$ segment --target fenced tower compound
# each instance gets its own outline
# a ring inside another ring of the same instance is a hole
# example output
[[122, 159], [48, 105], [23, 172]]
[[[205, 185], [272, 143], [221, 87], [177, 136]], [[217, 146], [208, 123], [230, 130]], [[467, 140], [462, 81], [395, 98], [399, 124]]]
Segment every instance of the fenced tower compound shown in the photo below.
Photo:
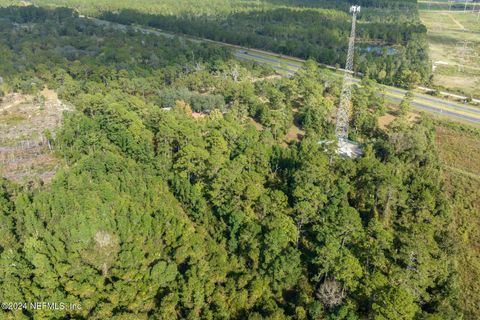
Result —
[[358, 144], [348, 140], [349, 118], [349, 112], [350, 108], [352, 79], [353, 75], [353, 64], [355, 40], [356, 24], [356, 19], [357, 15], [360, 11], [360, 6], [354, 6], [356, 5], [350, 7], [350, 13], [352, 13], [352, 25], [349, 40], [348, 50], [346, 64], [340, 98], [340, 103], [337, 112], [335, 133], [338, 141], [338, 153], [343, 156], [354, 157], [359, 157], [362, 153], [361, 149]]

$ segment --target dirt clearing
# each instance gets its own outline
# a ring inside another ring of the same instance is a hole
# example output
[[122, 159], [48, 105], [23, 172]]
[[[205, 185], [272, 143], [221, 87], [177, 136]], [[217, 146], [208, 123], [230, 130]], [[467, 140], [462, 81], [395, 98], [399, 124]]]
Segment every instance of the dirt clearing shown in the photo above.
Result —
[[34, 96], [15, 93], [9, 94], [0, 101], [0, 175], [8, 179], [21, 183], [30, 181], [37, 178], [47, 182], [54, 174], [58, 166], [58, 160], [54, 157], [50, 142], [63, 117], [63, 113], [72, 109], [61, 102], [54, 91], [46, 89]]

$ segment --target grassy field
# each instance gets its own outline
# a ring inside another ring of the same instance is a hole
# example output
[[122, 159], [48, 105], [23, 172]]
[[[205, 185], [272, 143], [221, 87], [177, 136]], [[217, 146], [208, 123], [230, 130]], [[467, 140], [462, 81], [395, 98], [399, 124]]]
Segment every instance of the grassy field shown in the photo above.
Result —
[[437, 130], [437, 141], [440, 147], [439, 152], [444, 164], [448, 166], [464, 170], [473, 174], [477, 174], [480, 178], [480, 137], [470, 133], [445, 127], [439, 127]]
[[[420, 14], [422, 21], [427, 27], [430, 46], [430, 57], [434, 65], [434, 74], [433, 81], [434, 85], [441, 86], [450, 91], [454, 91], [478, 98], [480, 94], [477, 89], [480, 85], [480, 20], [477, 20], [477, 14], [469, 12], [445, 12], [421, 11]], [[466, 45], [463, 41], [467, 41]]]
[[438, 125], [437, 130], [437, 145], [441, 159], [444, 165], [445, 181], [445, 187], [453, 216], [453, 222], [451, 226], [451, 232], [456, 240], [453, 246], [457, 254], [457, 264], [459, 275], [460, 303], [466, 319], [480, 319], [480, 311], [478, 307], [480, 303], [480, 262], [480, 130], [470, 130], [460, 126]]

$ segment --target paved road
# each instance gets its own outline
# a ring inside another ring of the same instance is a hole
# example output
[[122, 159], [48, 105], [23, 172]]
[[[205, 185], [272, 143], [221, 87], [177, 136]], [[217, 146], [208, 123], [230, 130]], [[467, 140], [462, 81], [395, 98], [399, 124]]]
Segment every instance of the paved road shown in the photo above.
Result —
[[[412, 106], [420, 110], [434, 113], [452, 118], [470, 122], [480, 124], [480, 108], [475, 107], [427, 95], [415, 93], [414, 101], [412, 102]], [[268, 57], [245, 51], [238, 51], [233, 54], [241, 60], [253, 60], [262, 63], [269, 64], [277, 70], [283, 71], [289, 75], [293, 75], [300, 67], [296, 64], [282, 62], [272, 54], [272, 56]], [[388, 99], [396, 103], [400, 103], [407, 90], [388, 86], [382, 86], [385, 90], [385, 94]], [[362, 80], [357, 78], [352, 78], [353, 82], [358, 83]], [[283, 61], [284, 60], [289, 58], [282, 57]]]
[[[421, 110], [426, 111], [432, 112], [437, 114], [451, 117], [467, 121], [469, 122], [478, 123], [480, 124], [480, 118], [477, 118], [469, 115], [463, 114], [461, 114], [440, 108], [435, 107], [426, 105], [413, 100], [412, 105], [413, 107]], [[402, 99], [401, 98], [391, 97], [387, 97], [392, 101], [396, 103], [400, 103]]]
[[[415, 94], [415, 101], [424, 103], [425, 104], [429, 103], [447, 108], [450, 108], [458, 111], [480, 115], [480, 108], [475, 107], [449, 101], [438, 98], [431, 96], [420, 94]], [[402, 89], [390, 87], [385, 87], [389, 92], [403, 95], [407, 92]]]
[[[132, 26], [136, 31], [154, 34], [171, 38], [179, 36], [194, 42], [205, 42], [214, 43], [226, 47], [231, 48], [235, 57], [240, 60], [251, 61], [269, 65], [279, 72], [289, 76], [294, 75], [302, 66], [305, 60], [294, 57], [285, 56], [262, 50], [248, 48], [224, 43], [207, 39], [202, 39], [186, 35], [178, 35], [160, 30], [142, 26]], [[432, 96], [416, 93], [411, 106], [417, 109], [441, 115], [446, 116], [452, 119], [457, 119], [474, 123], [480, 124], [480, 108], [476, 108], [468, 105], [447, 100]], [[400, 102], [406, 91], [402, 89], [388, 86], [384, 86], [386, 97], [395, 103]], [[93, 18], [87, 18], [102, 26], [108, 25], [117, 29], [126, 30], [127, 26]], [[335, 69], [333, 66], [322, 65], [330, 69]], [[352, 78], [357, 83], [361, 81], [357, 78]]]
[[295, 64], [287, 62], [283, 62], [279, 61], [279, 58], [261, 56], [255, 53], [250, 53], [246, 51], [238, 51], [233, 54], [237, 57], [241, 57], [245, 59], [261, 61], [273, 63], [278, 65], [281, 66], [289, 67], [289, 69], [283, 69], [291, 72], [295, 72], [302, 67], [297, 64], [299, 63]]

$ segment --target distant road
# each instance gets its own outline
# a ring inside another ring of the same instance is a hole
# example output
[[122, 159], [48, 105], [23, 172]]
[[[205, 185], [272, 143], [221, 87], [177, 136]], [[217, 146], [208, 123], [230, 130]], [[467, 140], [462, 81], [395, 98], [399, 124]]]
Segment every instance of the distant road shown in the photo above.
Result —
[[[280, 73], [289, 76], [294, 75], [303, 65], [305, 60], [299, 58], [282, 55], [262, 50], [248, 48], [207, 39], [199, 38], [187, 35], [179, 35], [161, 30], [137, 25], [132, 25], [130, 27], [139, 32], [159, 35], [170, 38], [177, 37], [181, 37], [197, 43], [202, 42], [212, 43], [227, 47], [233, 50], [233, 54], [238, 60], [252, 61], [270, 66]], [[414, 108], [444, 116], [454, 119], [480, 124], [480, 108], [473, 107], [468, 105], [424, 94], [414, 93], [414, 98], [412, 105]], [[388, 99], [396, 103], [400, 102], [405, 94], [406, 90], [394, 87], [381, 85], [385, 90], [385, 94]], [[126, 30], [129, 26], [121, 24], [94, 18], [88, 18], [99, 25], [110, 26], [117, 29]], [[333, 66], [321, 65], [330, 69], [335, 70]], [[362, 80], [355, 78], [352, 80], [357, 83]], [[431, 90], [426, 88], [420, 88], [424, 90]]]

